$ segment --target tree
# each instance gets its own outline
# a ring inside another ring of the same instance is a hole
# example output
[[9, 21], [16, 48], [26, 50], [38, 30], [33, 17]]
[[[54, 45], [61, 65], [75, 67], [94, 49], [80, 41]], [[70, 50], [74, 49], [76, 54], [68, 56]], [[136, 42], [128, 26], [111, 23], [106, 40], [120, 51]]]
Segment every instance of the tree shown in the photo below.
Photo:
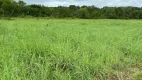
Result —
[[46, 17], [46, 16], [50, 17], [52, 13], [51, 8], [43, 6], [41, 6], [40, 13], [40, 17]]
[[[95, 14], [95, 12], [99, 12], [99, 10], [100, 9], [94, 6], [87, 6], [87, 10], [89, 11], [90, 17], [92, 20], [94, 18]], [[99, 13], [99, 14], [100, 14], [101, 13]]]
[[69, 11], [72, 18], [75, 18], [77, 15], [77, 11], [80, 7], [79, 6], [71, 5], [69, 7]]
[[124, 17], [124, 12], [122, 8], [124, 7], [116, 7], [116, 9], [115, 10], [117, 19], [123, 19]]
[[132, 14], [133, 18], [134, 19], [142, 19], [142, 11], [138, 10], [135, 10], [135, 12], [134, 10]]
[[90, 14], [88, 10], [86, 9], [88, 8], [80, 8], [77, 12], [77, 17], [79, 18], [86, 19], [90, 18]]
[[1, 7], [0, 9], [0, 16], [1, 18], [4, 14], [4, 11]]
[[69, 9], [67, 7], [59, 6], [58, 7], [58, 17], [61, 18], [70, 17], [71, 16], [69, 12]]
[[18, 1], [18, 5], [20, 8], [26, 6], [26, 3], [24, 1], [20, 0]]
[[130, 19], [134, 17], [131, 17], [133, 12], [133, 8], [130, 6], [126, 7], [123, 7], [123, 13], [124, 11], [123, 15], [124, 19]]
[[74, 18], [91, 19], [98, 19], [102, 18], [113, 19], [142, 19], [142, 8], [138, 7], [134, 7], [130, 6], [126, 7], [108, 7], [98, 8], [94, 6], [86, 6], [86, 5], [79, 7], [80, 6], [71, 5], [68, 7], [61, 6], [55, 7], [49, 7], [42, 5], [32, 4], [28, 5], [22, 0], [20, 0], [17, 2], [13, 0], [0, 0], [0, 16], [9, 17], [23, 16], [27, 16], [42, 17], [47, 17], [64, 18]]
[[4, 15], [7, 16], [11, 17], [17, 15], [18, 9], [17, 3], [15, 1], [11, 0], [4, 0], [1, 6], [1, 7], [4, 11]]
[[106, 7], [102, 8], [104, 9], [104, 14], [106, 18], [111, 19], [116, 19], [117, 18], [116, 14], [115, 9], [114, 7]]
[[142, 10], [140, 10], [139, 13], [139, 19], [142, 19]]
[[98, 19], [102, 17], [101, 16], [100, 11], [95, 10], [92, 14], [92, 18], [94, 19]]

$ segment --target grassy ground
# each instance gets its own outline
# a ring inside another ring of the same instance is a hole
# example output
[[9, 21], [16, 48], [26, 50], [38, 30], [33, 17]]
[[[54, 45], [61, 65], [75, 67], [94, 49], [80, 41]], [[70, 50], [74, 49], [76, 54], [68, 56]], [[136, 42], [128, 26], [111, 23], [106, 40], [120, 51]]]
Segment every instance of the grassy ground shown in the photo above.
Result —
[[76, 20], [78, 19], [72, 20], [61, 20], [51, 19], [47, 20], [43, 19], [17, 19], [13, 20], [0, 20], [0, 80], [142, 80], [142, 20]]

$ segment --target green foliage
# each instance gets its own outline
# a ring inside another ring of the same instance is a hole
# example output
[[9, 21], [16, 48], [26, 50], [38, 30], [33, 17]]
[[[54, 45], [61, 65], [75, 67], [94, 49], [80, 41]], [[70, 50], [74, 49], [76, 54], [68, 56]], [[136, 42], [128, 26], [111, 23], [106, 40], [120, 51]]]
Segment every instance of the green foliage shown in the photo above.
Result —
[[24, 1], [20, 0], [17, 2], [17, 3], [19, 7], [23, 7], [27, 5], [26, 4]]
[[142, 18], [142, 11], [136, 10], [132, 13], [132, 16], [136, 18], [137, 19], [138, 19]]
[[108, 7], [104, 7], [104, 16], [105, 14], [106, 18], [111, 19], [116, 19], [117, 17], [115, 10], [115, 8]]
[[48, 7], [43, 5], [33, 4], [27, 5], [24, 1], [20, 0], [16, 2], [17, 1], [11, 0], [0, 0], [0, 15], [4, 17], [17, 17], [21, 16], [26, 17], [26, 16], [41, 17], [45, 17], [62, 18], [73, 18], [90, 19], [142, 19], [142, 8], [138, 7], [134, 7], [130, 6], [126, 7], [108, 7], [98, 8], [94, 6], [81, 6], [71, 5], [68, 7], [63, 6], [53, 7]]
[[99, 11], [95, 11], [92, 13], [92, 17], [95, 19], [97, 19], [101, 18], [101, 15]]
[[86, 9], [88, 8], [80, 8], [77, 12], [77, 17], [79, 18], [86, 19], [90, 18], [90, 14], [88, 10]]
[[1, 7], [0, 9], [0, 16], [1, 18], [4, 14], [4, 11]]

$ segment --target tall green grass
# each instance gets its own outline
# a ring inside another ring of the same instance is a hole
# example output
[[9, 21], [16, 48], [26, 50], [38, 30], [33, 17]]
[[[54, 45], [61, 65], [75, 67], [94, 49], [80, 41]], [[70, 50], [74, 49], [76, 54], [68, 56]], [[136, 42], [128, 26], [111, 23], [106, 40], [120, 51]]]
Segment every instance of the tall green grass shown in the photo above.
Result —
[[141, 80], [142, 78], [142, 21], [140, 20], [76, 20], [78, 19], [72, 20], [61, 20], [51, 19], [47, 20], [43, 19], [16, 19], [14, 20], [0, 20], [0, 80], [128, 80]]

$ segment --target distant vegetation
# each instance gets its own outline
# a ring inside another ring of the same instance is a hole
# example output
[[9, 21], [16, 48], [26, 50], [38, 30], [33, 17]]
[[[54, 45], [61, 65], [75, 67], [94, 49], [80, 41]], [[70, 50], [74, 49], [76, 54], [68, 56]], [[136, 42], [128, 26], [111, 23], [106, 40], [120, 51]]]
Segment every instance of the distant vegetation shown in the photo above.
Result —
[[71, 5], [68, 7], [61, 6], [55, 7], [46, 7], [48, 6], [34, 4], [28, 5], [24, 2], [20, 0], [17, 2], [13, 0], [0, 0], [0, 17], [20, 17], [30, 16], [37, 17], [44, 17], [61, 18], [74, 18], [91, 19], [142, 19], [142, 7], [134, 7], [130, 6], [126, 7], [108, 7], [98, 8], [94, 6], [79, 6]]

